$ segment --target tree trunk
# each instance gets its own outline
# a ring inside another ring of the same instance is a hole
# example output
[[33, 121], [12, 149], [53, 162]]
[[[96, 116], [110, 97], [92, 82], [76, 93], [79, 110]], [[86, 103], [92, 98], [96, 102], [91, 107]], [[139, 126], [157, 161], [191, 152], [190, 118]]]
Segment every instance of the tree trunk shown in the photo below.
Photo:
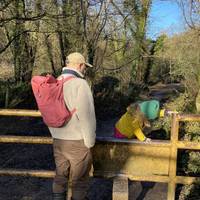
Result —
[[54, 74], [56, 74], [56, 71], [53, 58], [52, 47], [50, 42], [48, 38], [49, 36], [50, 35], [45, 35], [45, 43], [47, 47], [47, 52], [49, 60], [50, 60], [51, 66], [53, 73]]
[[139, 1], [137, 6], [135, 2], [135, 8], [133, 11], [133, 17], [135, 20], [136, 25], [135, 38], [134, 38], [136, 42], [135, 47], [135, 53], [137, 58], [138, 58], [136, 63], [136, 76], [135, 78], [137, 82], [139, 82], [144, 83], [145, 81], [145, 71], [147, 67], [145, 64], [144, 60], [144, 56], [148, 55], [148, 48], [146, 40], [146, 29], [148, 16], [150, 9], [152, 1], [153, 0], [141, 0], [139, 4]]
[[[16, 82], [30, 82], [30, 81], [35, 60], [36, 51], [37, 47], [37, 42], [38, 38], [36, 33], [34, 39], [31, 35], [27, 29], [25, 25], [25, 21], [21, 20], [26, 16], [25, 6], [25, 2], [22, 0], [16, 0], [14, 1], [13, 2], [13, 12], [11, 13], [15, 19], [14, 29], [12, 25], [12, 27], [4, 27], [7, 32], [7, 37], [9, 41], [14, 37], [15, 38], [12, 43], [11, 47], [11, 51], [13, 55], [15, 77]], [[34, 23], [36, 24], [35, 28], [36, 32], [38, 31], [39, 27], [39, 22]], [[39, 5], [40, 0], [38, 0], [36, 6], [35, 10], [38, 11], [39, 9], [38, 5]]]

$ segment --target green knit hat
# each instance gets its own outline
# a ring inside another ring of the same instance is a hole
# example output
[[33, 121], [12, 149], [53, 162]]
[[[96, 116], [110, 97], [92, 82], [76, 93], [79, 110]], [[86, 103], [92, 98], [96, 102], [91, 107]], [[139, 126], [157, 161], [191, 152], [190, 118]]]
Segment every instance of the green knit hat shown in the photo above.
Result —
[[146, 101], [139, 103], [139, 104], [141, 110], [147, 118], [147, 119], [152, 120], [157, 119], [155, 118], [159, 117], [160, 106], [159, 101], [155, 100], [149, 100], [151, 101]]

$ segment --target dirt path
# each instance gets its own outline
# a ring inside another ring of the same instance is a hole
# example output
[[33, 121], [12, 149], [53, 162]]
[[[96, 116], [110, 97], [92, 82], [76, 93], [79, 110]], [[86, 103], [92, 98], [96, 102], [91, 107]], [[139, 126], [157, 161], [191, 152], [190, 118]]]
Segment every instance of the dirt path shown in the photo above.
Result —
[[[0, 200], [50, 200], [52, 199], [51, 195], [51, 191], [52, 179], [31, 178], [15, 177], [0, 177]], [[140, 182], [131, 182], [129, 185], [129, 200], [167, 200], [167, 188], [166, 184], [147, 184], [142, 186]], [[112, 180], [108, 179], [99, 179], [95, 178], [91, 183], [90, 190], [88, 194], [89, 200], [112, 200]]]

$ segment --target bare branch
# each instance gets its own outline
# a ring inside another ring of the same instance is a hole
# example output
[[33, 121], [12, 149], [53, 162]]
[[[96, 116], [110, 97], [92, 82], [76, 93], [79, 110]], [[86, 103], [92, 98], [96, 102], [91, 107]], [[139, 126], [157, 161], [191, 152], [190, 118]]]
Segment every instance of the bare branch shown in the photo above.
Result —
[[13, 0], [11, 0], [7, 2], [3, 4], [4, 3], [0, 3], [0, 12], [6, 9], [12, 1]]
[[30, 17], [22, 17], [14, 16], [10, 18], [1, 19], [0, 22], [0, 23], [1, 28], [4, 24], [9, 22], [13, 20], [17, 20], [25, 22], [26, 21], [36, 21], [42, 18], [46, 15], [45, 11], [44, 13], [36, 16]]
[[123, 18], [123, 21], [126, 21], [129, 26], [130, 29], [133, 36], [135, 36], [136, 33], [132, 27], [130, 23], [127, 19], [129, 14], [126, 16], [124, 14], [120, 9], [114, 2], [115, 1], [111, 0], [110, 1], [114, 7]]
[[28, 32], [31, 32], [27, 30], [25, 31], [24, 31], [14, 36], [13, 35], [13, 39], [12, 37], [7, 44], [2, 48], [0, 50], [0, 54], [4, 52], [12, 43], [15, 39], [16, 39], [21, 35]]
[[126, 67], [130, 67], [127, 65], [133, 62], [133, 61], [138, 59], [140, 57], [136, 57], [130, 60], [124, 64], [118, 67], [109, 69], [110, 68], [104, 68], [102, 69], [110, 71], [121, 70], [119, 69]]
[[[180, 7], [182, 11], [183, 16], [186, 23], [189, 28], [198, 30], [199, 32], [200, 30], [199, 25], [200, 27], [200, 21], [196, 20], [199, 19], [200, 5], [200, 4], [199, 0], [193, 0], [187, 1], [181, 0], [177, 0], [177, 3]], [[196, 17], [198, 18], [195, 18]]]

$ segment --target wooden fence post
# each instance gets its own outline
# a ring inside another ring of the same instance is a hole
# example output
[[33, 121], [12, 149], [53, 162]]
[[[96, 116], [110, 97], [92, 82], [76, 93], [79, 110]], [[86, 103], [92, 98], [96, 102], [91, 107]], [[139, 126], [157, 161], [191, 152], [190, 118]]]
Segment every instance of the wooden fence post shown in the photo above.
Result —
[[171, 145], [172, 143], [171, 150], [170, 158], [169, 175], [168, 191], [168, 195], [167, 200], [175, 200], [176, 181], [176, 177], [177, 161], [177, 147], [178, 135], [179, 125], [178, 116], [177, 114], [173, 114], [172, 120], [171, 135]]
[[120, 177], [115, 177], [113, 180], [113, 188], [112, 199], [115, 200], [128, 200], [128, 178], [122, 177], [124, 178]]

